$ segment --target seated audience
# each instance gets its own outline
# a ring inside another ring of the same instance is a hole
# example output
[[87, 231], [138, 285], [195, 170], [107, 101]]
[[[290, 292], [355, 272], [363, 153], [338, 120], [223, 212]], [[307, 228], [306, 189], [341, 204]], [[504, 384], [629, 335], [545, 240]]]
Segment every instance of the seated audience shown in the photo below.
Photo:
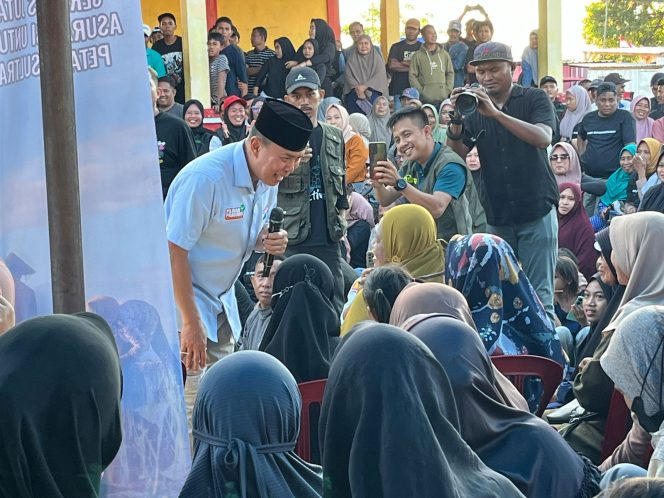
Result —
[[343, 92], [345, 105], [350, 113], [358, 113], [369, 114], [376, 99], [381, 96], [388, 96], [388, 84], [384, 58], [373, 46], [371, 39], [368, 35], [363, 34], [358, 39], [346, 62], [346, 66], [344, 75], [345, 81]]
[[583, 313], [582, 309], [577, 301], [579, 296], [579, 270], [574, 260], [565, 256], [559, 255], [556, 262], [554, 281], [554, 311], [556, 315], [556, 319], [561, 327], [557, 327], [557, 332], [564, 350], [569, 356], [572, 349], [575, 338], [582, 327], [579, 320]]
[[366, 165], [368, 161], [368, 148], [361, 136], [354, 132], [351, 127], [349, 121], [349, 115], [345, 108], [338, 104], [331, 104], [328, 108], [326, 114], [326, 122], [340, 129], [343, 133], [345, 145], [346, 183], [363, 183], [366, 177]]
[[301, 398], [295, 379], [281, 363], [267, 354], [255, 351], [242, 351], [224, 358], [211, 367], [202, 378], [193, 413], [194, 454], [191, 470], [179, 497], [190, 498], [233, 496], [242, 497], [269, 497], [282, 498], [293, 497], [316, 498], [322, 496], [321, 468], [303, 461], [294, 451], [300, 430]]
[[285, 259], [283, 256], [274, 256], [272, 266], [269, 274], [266, 278], [262, 276], [266, 257], [264, 253], [257, 261], [255, 265], [255, 271], [251, 277], [251, 281], [255, 297], [258, 301], [249, 315], [243, 328], [242, 334], [236, 346], [236, 350], [258, 350], [264, 336], [273, 312], [271, 305], [274, 280], [277, 269]]
[[625, 205], [621, 211], [631, 214], [628, 205], [630, 205], [634, 208], [638, 207], [640, 203], [636, 187], [636, 174], [634, 170], [633, 161], [636, 154], [636, 144], [629, 144], [620, 151], [620, 168], [615, 171], [608, 179], [606, 183], [606, 193], [600, 197], [600, 207], [598, 208], [601, 212], [603, 206], [610, 207], [617, 201], [624, 201]]
[[390, 264], [377, 268], [369, 274], [364, 285], [364, 297], [367, 303], [368, 313], [373, 320], [379, 323], [390, 323], [390, 317], [395, 302], [401, 291], [407, 286], [413, 282], [413, 278], [406, 270], [399, 266], [394, 264]]
[[238, 142], [246, 138], [249, 132], [249, 127], [247, 121], [247, 111], [246, 113], [247, 102], [242, 98], [235, 96], [230, 96], [224, 100], [222, 108], [222, 127], [216, 131], [217, 137], [222, 141], [222, 145]]
[[621, 392], [627, 405], [640, 426], [651, 435], [654, 452], [650, 460], [647, 473], [647, 477], [664, 477], [664, 442], [661, 431], [664, 427], [664, 403], [663, 399], [664, 379], [664, 305], [647, 305], [637, 309], [622, 320], [614, 330], [612, 339], [605, 353], [600, 359], [600, 363], [607, 375], [614, 383], [617, 390]]
[[434, 141], [438, 143], [446, 144], [447, 139], [446, 130], [439, 122], [439, 115], [438, 111], [434, 105], [428, 104], [422, 105], [422, 109], [427, 116], [428, 120], [428, 124], [430, 125]]
[[567, 248], [574, 254], [579, 262], [578, 269], [587, 279], [596, 272], [597, 252], [594, 247], [594, 232], [583, 205], [583, 195], [578, 184], [572, 183], [559, 184], [560, 199], [557, 210], [558, 220], [558, 247]]
[[486, 234], [477, 234], [468, 236], [458, 236], [452, 239], [447, 250], [446, 260], [445, 281], [463, 294], [471, 310], [474, 322], [487, 351], [492, 355], [509, 354], [526, 354], [543, 356], [564, 364], [561, 346], [556, 336], [554, 325], [521, 267], [511, 247], [498, 236]]
[[581, 168], [579, 158], [575, 148], [571, 144], [564, 142], [558, 142], [553, 147], [549, 159], [551, 168], [555, 176], [558, 185], [571, 182], [580, 185], [582, 180]]
[[[444, 284], [434, 283], [417, 283], [409, 286], [400, 293], [394, 304], [389, 324], [402, 327], [409, 319], [418, 315], [438, 314], [451, 317], [464, 323], [477, 332], [469, 307], [463, 295], [454, 288]], [[524, 398], [511, 382], [494, 367], [494, 375], [496, 379], [498, 389], [506, 405], [521, 410], [528, 410], [528, 404]]]
[[346, 237], [350, 248], [350, 265], [354, 268], [364, 268], [366, 265], [366, 256], [368, 249], [371, 232], [375, 226], [373, 209], [369, 202], [360, 193], [351, 190], [348, 195], [350, 208], [346, 211], [347, 231]]
[[661, 159], [664, 155], [661, 150], [662, 144], [654, 138], [646, 138], [639, 142], [637, 148], [637, 153], [633, 160], [633, 167], [637, 174], [636, 184], [639, 198], [643, 198], [643, 196], [650, 188], [658, 183], [657, 167]]
[[664, 214], [664, 182], [651, 188], [644, 196], [643, 200], [639, 206], [639, 211], [656, 211]]
[[528, 498], [571, 497], [593, 497], [599, 490], [600, 472], [590, 461], [581, 457], [574, 452], [559, 434], [544, 421], [528, 412], [507, 406], [496, 384], [492, 362], [475, 330], [455, 319], [437, 314], [415, 316], [403, 326], [428, 346], [447, 374], [451, 384], [459, 414], [460, 435], [487, 466], [508, 478]]
[[[373, 247], [373, 252], [375, 257], [374, 264], [379, 267], [389, 263], [399, 264], [415, 278], [424, 278], [430, 281], [443, 282], [444, 263], [445, 257], [442, 241], [437, 239], [435, 222], [427, 210], [420, 206], [408, 204], [392, 208], [385, 214], [376, 229], [376, 236]], [[348, 308], [342, 327], [342, 335], [346, 334], [356, 323], [369, 319], [366, 302], [361, 288]]]
[[282, 362], [291, 372], [298, 383], [327, 378], [329, 367], [339, 336], [339, 319], [331, 302], [334, 292], [334, 283], [332, 274], [328, 266], [315, 257], [305, 254], [299, 254], [287, 258], [280, 266], [274, 277], [272, 304], [273, 313], [259, 349], [272, 355]]
[[371, 128], [370, 123], [366, 115], [359, 113], [354, 113], [349, 115], [349, 122], [351, 129], [361, 137], [367, 147], [370, 141], [371, 133]]
[[342, 344], [333, 361], [322, 405], [320, 425], [325, 487], [325, 496], [364, 498], [381, 496], [454, 498], [459, 497], [497, 497], [506, 498], [522, 496], [510, 481], [487, 467], [462, 439], [458, 432], [461, 428], [452, 390], [446, 374], [429, 350], [420, 340], [398, 328], [383, 324], [363, 325], [357, 327]]
[[203, 123], [204, 113], [204, 108], [202, 103], [197, 100], [189, 100], [184, 105], [184, 113], [183, 118], [191, 130], [193, 137], [197, 157], [209, 152], [211, 148], [211, 142], [215, 137], [215, 133], [204, 127]]
[[625, 479], [615, 482], [606, 489], [596, 496], [598, 498], [664, 498], [664, 478], [637, 478]]
[[100, 317], [91, 313], [80, 313], [75, 315], [54, 315], [30, 319], [21, 323], [0, 337], [0, 400], [0, 495], [8, 497], [57, 497], [86, 498], [100, 496], [101, 473], [109, 466], [118, 452], [122, 441], [121, 416], [122, 377], [118, 352], [110, 326]]

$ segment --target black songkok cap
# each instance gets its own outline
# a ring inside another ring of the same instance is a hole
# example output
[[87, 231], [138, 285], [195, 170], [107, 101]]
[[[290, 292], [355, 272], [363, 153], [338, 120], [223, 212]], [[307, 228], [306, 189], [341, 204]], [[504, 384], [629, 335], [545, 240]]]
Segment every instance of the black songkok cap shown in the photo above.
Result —
[[283, 101], [271, 98], [266, 98], [263, 106], [254, 126], [265, 138], [290, 151], [300, 151], [304, 149], [309, 141], [313, 128], [311, 121], [306, 114], [294, 106]]

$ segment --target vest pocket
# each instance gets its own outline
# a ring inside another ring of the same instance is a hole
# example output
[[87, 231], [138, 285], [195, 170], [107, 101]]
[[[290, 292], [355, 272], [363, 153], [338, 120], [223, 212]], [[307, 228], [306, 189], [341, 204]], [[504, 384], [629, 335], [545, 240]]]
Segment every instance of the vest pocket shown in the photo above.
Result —
[[279, 185], [279, 193], [293, 194], [298, 193], [304, 191], [305, 187], [302, 175], [292, 174], [282, 180]]
[[337, 166], [330, 166], [331, 178], [331, 182], [333, 185], [337, 196], [343, 195], [344, 191], [344, 177], [345, 173], [344, 169]]
[[299, 235], [301, 227], [301, 212], [302, 208], [298, 206], [288, 206], [285, 212], [284, 222], [283, 229], [287, 231], [288, 235], [289, 241], [292, 241], [297, 239]]

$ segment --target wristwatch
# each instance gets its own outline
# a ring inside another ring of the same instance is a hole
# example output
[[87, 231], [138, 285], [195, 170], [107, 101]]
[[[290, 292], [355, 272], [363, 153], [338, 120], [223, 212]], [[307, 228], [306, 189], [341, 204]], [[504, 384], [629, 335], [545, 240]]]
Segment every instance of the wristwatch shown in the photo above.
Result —
[[405, 179], [401, 178], [399, 179], [398, 179], [394, 187], [396, 191], [400, 192], [407, 188], [408, 184]]

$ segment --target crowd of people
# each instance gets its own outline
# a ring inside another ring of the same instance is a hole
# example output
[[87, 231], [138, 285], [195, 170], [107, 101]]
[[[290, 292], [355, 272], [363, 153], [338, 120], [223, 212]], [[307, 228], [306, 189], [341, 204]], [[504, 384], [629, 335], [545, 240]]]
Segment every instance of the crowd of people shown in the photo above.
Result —
[[[664, 73], [652, 76], [653, 95], [624, 100], [625, 79], [615, 72], [595, 81], [582, 80], [561, 92], [554, 77], [538, 75], [536, 30], [523, 53], [518, 84], [511, 48], [494, 40], [490, 19], [462, 21], [469, 8], [449, 23], [447, 43], [438, 43], [436, 28], [412, 18], [405, 23], [404, 39], [392, 45], [386, 58], [357, 21], [348, 28], [354, 44], [344, 49], [325, 20], [312, 18], [308, 37], [297, 50], [290, 39], [278, 36], [270, 50], [266, 28], [254, 27], [248, 53], [239, 49], [239, 33], [229, 17], [220, 17], [208, 34], [211, 95], [185, 101], [182, 45], [173, 14], [161, 14], [158, 28], [144, 27], [175, 299], [179, 317], [180, 357], [187, 372], [184, 395], [193, 447], [192, 468], [179, 496], [330, 497], [664, 497], [664, 273], [659, 262], [664, 232]], [[0, 494], [14, 497], [97, 496], [101, 474], [119, 450], [122, 382], [117, 351], [110, 329], [98, 315], [39, 317], [14, 325], [12, 276], [0, 260], [0, 397], [4, 400], [0, 418]], [[542, 399], [542, 383], [531, 378], [520, 392], [490, 359], [502, 355], [534, 355], [555, 361], [564, 372], [553, 399]], [[326, 379], [324, 398], [313, 418], [310, 462], [294, 452], [300, 431], [302, 402], [298, 384]], [[608, 459], [602, 453], [614, 391], [620, 394], [631, 411], [631, 429]], [[78, 388], [46, 397], [34, 387], [44, 375]], [[206, 107], [220, 113], [221, 124], [215, 132], [203, 125]], [[21, 358], [45, 365], [48, 370], [30, 368]]]

